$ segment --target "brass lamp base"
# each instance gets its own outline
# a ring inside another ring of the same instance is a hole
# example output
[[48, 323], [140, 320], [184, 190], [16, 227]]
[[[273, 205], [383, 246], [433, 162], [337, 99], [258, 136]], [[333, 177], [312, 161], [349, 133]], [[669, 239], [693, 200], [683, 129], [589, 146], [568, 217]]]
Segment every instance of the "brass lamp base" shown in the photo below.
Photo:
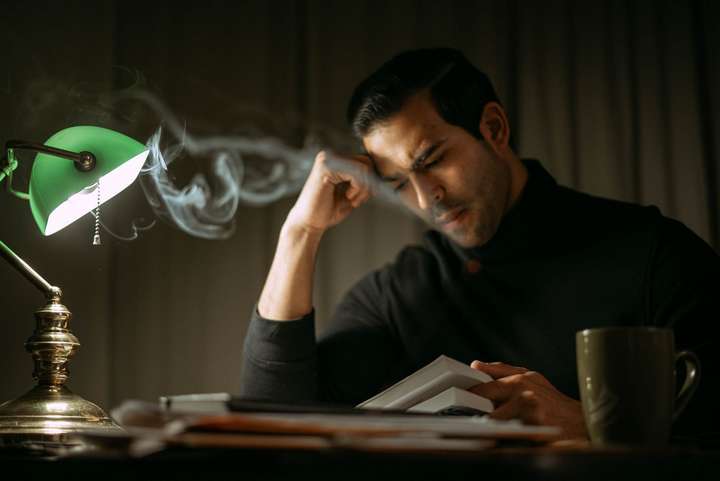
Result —
[[0, 447], [16, 448], [47, 453], [60, 452], [75, 448], [83, 448], [86, 444], [76, 435], [85, 432], [109, 431], [123, 432], [122, 428], [106, 415], [104, 411], [96, 405], [73, 393], [66, 386], [38, 385], [23, 396], [0, 405]]
[[11, 448], [42, 456], [60, 454], [73, 450], [92, 447], [81, 438], [80, 434], [100, 431], [106, 433], [116, 432], [123, 433], [122, 429], [109, 418], [101, 408], [73, 393], [64, 385], [69, 375], [67, 364], [80, 345], [77, 339], [67, 327], [72, 314], [61, 302], [61, 290], [48, 284], [46, 304], [35, 312], [36, 328], [25, 344], [26, 350], [32, 355], [35, 367], [33, 377], [38, 384], [22, 397], [0, 404], [0, 448]]

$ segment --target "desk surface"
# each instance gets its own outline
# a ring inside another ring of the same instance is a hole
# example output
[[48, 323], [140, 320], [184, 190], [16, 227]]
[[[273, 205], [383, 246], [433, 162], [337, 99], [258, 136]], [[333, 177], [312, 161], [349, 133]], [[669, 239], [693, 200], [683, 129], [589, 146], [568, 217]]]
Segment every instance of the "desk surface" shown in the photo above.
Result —
[[470, 454], [398, 454], [336, 450], [306, 452], [244, 449], [174, 449], [146, 457], [134, 459], [101, 455], [53, 460], [34, 460], [5, 454], [0, 456], [5, 473], [9, 470], [18, 474], [17, 479], [88, 479], [103, 480], [184, 479], [303, 480], [352, 480], [375, 481], [382, 479], [404, 480], [409, 479], [447, 479], [518, 480], [525, 479], [552, 480], [649, 479], [654, 480], [720, 480], [720, 451], [706, 451], [683, 449], [643, 450], [605, 450], [554, 448], [498, 448]]

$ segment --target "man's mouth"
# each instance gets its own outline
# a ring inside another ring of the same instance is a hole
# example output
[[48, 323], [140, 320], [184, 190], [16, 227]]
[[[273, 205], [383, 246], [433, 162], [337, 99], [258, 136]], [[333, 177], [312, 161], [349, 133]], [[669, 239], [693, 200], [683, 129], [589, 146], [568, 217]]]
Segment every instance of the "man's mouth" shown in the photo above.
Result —
[[446, 213], [441, 216], [435, 218], [435, 222], [441, 226], [446, 229], [451, 229], [457, 226], [462, 220], [466, 211], [466, 209], [462, 207], [457, 207]]

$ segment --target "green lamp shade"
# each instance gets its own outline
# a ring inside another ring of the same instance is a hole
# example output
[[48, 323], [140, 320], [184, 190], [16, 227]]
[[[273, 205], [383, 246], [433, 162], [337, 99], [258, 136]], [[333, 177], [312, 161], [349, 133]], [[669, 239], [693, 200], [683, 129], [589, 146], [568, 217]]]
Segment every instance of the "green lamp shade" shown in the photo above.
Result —
[[[78, 153], [85, 151], [91, 152], [95, 157], [97, 163], [94, 169], [84, 173], [75, 167], [74, 162], [43, 153], [37, 155], [32, 169], [29, 192], [30, 202], [33, 215], [40, 230], [45, 236], [50, 235], [62, 229], [116, 195], [130, 185], [137, 177], [145, 161], [149, 151], [145, 145], [123, 134], [104, 128], [93, 126], [76, 126], [59, 131], [46, 141], [45, 145]], [[98, 202], [98, 187], [100, 190]]]

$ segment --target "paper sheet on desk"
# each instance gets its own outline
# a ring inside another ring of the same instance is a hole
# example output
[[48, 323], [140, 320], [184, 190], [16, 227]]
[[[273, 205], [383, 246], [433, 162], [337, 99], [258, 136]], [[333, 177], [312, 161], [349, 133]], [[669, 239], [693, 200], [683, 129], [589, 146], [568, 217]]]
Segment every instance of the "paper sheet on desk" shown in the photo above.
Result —
[[397, 452], [471, 452], [494, 446], [499, 440], [516, 440], [540, 442], [554, 441], [560, 433], [557, 428], [524, 425], [518, 422], [494, 421], [484, 417], [451, 416], [372, 413], [364, 410], [356, 414], [321, 413], [317, 412], [242, 412], [214, 415], [169, 413], [150, 403], [127, 401], [111, 412], [113, 417], [128, 430], [130, 455], [142, 456], [166, 447], [177, 445], [202, 448], [234, 448], [316, 450], [337, 448], [370, 451]]
[[168, 413], [152, 403], [137, 401], [127, 401], [111, 412], [113, 416], [121, 425], [142, 428], [161, 428], [168, 434], [177, 434], [188, 431], [206, 431], [283, 434], [330, 435], [350, 434], [354, 435], [379, 436], [417, 434], [439, 437], [514, 439], [541, 441], [555, 440], [561, 432], [558, 428], [545, 426], [529, 426], [516, 421], [497, 421], [484, 417], [424, 415], [416, 414], [390, 414], [383, 412], [374, 413], [366, 410], [358, 410], [353, 413], [323, 412], [281, 412], [237, 412], [213, 415]]
[[431, 437], [454, 438], [513, 439], [545, 442], [556, 440], [560, 432], [558, 428], [543, 426], [529, 426], [513, 421], [497, 421], [484, 417], [421, 415], [406, 416], [400, 415], [395, 416], [366, 414], [361, 416], [331, 414], [303, 413], [232, 413], [232, 414], [213, 416], [199, 416], [175, 420], [168, 425], [168, 429], [177, 433], [188, 431], [214, 431], [256, 433], [297, 434], [324, 436], [348, 435], [369, 437], [378, 436], [405, 436], [409, 435]]

